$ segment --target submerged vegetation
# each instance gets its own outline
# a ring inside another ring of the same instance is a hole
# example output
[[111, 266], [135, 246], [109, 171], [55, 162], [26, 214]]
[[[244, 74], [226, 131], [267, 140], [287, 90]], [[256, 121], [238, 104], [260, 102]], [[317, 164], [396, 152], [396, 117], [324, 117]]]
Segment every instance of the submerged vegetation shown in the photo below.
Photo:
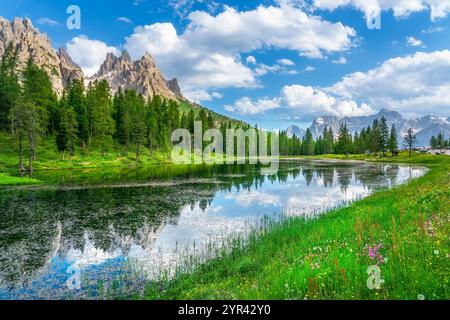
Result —
[[[425, 165], [431, 169], [427, 175], [402, 186], [377, 192], [373, 195], [348, 207], [334, 210], [316, 220], [305, 220], [301, 218], [293, 218], [274, 226], [261, 236], [254, 236], [243, 250], [239, 245], [223, 256], [201, 265], [192, 274], [182, 274], [171, 280], [160, 281], [157, 285], [149, 283], [145, 294], [135, 298], [156, 299], [413, 299], [448, 299], [450, 278], [449, 261], [450, 233], [449, 215], [450, 185], [449, 177], [450, 158], [424, 155], [416, 155], [411, 158], [402, 154], [398, 161]], [[378, 280], [379, 289], [370, 286], [373, 280], [377, 281], [377, 274], [368, 273], [379, 268], [380, 273]]]

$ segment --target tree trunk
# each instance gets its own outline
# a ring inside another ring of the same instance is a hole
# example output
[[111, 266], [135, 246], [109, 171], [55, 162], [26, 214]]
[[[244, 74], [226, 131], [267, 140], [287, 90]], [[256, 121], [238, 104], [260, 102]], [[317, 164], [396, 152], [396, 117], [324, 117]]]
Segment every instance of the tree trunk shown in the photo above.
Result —
[[139, 159], [140, 151], [140, 146], [138, 143], [136, 146], [136, 161], [140, 160]]
[[23, 177], [25, 171], [23, 163], [23, 133], [24, 132], [20, 131], [19, 136], [19, 173], [20, 177]]
[[33, 173], [33, 168], [34, 150], [34, 145], [32, 129], [30, 127], [28, 135], [29, 143], [29, 174], [30, 178], [32, 177]]

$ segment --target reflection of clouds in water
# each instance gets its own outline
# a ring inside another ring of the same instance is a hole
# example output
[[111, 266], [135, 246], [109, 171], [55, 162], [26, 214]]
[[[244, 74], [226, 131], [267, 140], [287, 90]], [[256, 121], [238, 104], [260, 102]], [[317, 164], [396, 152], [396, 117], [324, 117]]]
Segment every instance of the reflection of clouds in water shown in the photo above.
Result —
[[424, 175], [428, 170], [429, 169], [414, 167], [398, 167], [397, 183], [400, 184], [405, 182], [411, 179], [415, 179], [420, 177]]
[[265, 207], [272, 206], [276, 206], [281, 207], [281, 199], [279, 196], [268, 193], [255, 190], [250, 191], [246, 191], [239, 193], [235, 193], [224, 196], [226, 200], [233, 200], [239, 205], [243, 207], [249, 207], [254, 204], [261, 205]]
[[206, 258], [211, 258], [215, 253], [214, 247], [211, 247], [212, 244], [219, 244], [234, 236], [244, 235], [249, 233], [252, 225], [256, 222], [256, 217], [236, 218], [225, 217], [216, 214], [223, 208], [219, 207], [208, 208], [205, 213], [198, 205], [193, 211], [189, 208], [184, 208], [176, 224], [168, 224], [164, 226], [154, 244], [150, 247], [144, 247], [137, 245], [133, 245], [130, 250], [128, 256], [132, 261], [137, 263], [147, 274], [151, 278], [156, 277], [161, 270], [173, 272], [176, 267], [182, 265], [190, 255], [201, 259]]
[[362, 186], [348, 186], [344, 191], [339, 187], [334, 187], [327, 189], [317, 189], [314, 193], [312, 192], [303, 197], [299, 196], [291, 196], [287, 201], [285, 212], [287, 216], [309, 216], [316, 213], [320, 213], [344, 203], [353, 201], [359, 198], [368, 196], [371, 192], [369, 189]]
[[87, 233], [85, 233], [84, 238], [85, 238], [85, 242], [82, 250], [71, 248], [67, 251], [66, 256], [67, 261], [72, 262], [71, 269], [81, 270], [90, 266], [95, 265], [99, 265], [107, 261], [122, 256], [122, 251], [119, 247], [111, 252], [105, 251], [101, 249], [96, 248], [90, 239]]
[[67, 251], [66, 256], [67, 261], [71, 264], [66, 271], [67, 274], [71, 275], [66, 282], [68, 289], [73, 290], [77, 290], [81, 288], [81, 279], [83, 270], [93, 266], [97, 266], [116, 258], [122, 256], [122, 250], [118, 248], [111, 252], [109, 252], [96, 248], [92, 241], [89, 238], [87, 232], [85, 232], [84, 237], [85, 242], [82, 250], [71, 248]]

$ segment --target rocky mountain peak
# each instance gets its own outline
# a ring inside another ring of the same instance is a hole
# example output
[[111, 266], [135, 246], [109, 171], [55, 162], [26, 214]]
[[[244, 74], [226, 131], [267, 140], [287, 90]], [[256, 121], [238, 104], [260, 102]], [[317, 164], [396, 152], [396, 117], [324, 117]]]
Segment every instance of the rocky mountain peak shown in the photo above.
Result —
[[167, 84], [169, 88], [175, 95], [179, 97], [183, 97], [181, 91], [177, 78], [173, 78], [172, 80], [167, 81]]
[[289, 126], [286, 132], [287, 136], [291, 138], [295, 136], [298, 138], [303, 139], [304, 135], [305, 137], [306, 130], [303, 129], [295, 125], [290, 125], [292, 126]]
[[132, 60], [128, 52], [126, 50], [124, 51], [123, 51], [120, 57], [120, 60], [125, 61], [133, 62], [132, 61]]
[[144, 95], [147, 98], [151, 98], [156, 95], [169, 99], [175, 99], [182, 98], [181, 92], [177, 80], [166, 81], [157, 67], [151, 54], [147, 53], [139, 60], [133, 62], [128, 52], [124, 51], [119, 58], [112, 53], [108, 53], [107, 57], [97, 73], [87, 81], [103, 80], [107, 80], [113, 92], [117, 91], [119, 88], [128, 89], [133, 89]]
[[[62, 95], [65, 87], [71, 81], [75, 79], [84, 79], [83, 70], [74, 62], [65, 49], [61, 48], [58, 52], [54, 49], [47, 35], [40, 33], [38, 29], [34, 28], [30, 19], [14, 18], [11, 22], [0, 16], [0, 59], [8, 45], [12, 44], [18, 55], [18, 69], [23, 70], [26, 66], [28, 59], [32, 58], [36, 65], [45, 70], [49, 76], [55, 91], [58, 95]], [[150, 53], [146, 53], [140, 60], [133, 61], [128, 51], [123, 51], [119, 58], [113, 53], [108, 53], [104, 62], [97, 73], [85, 81], [107, 80], [114, 93], [119, 87], [133, 89], [141, 93], [147, 98], [151, 98], [156, 95], [169, 99], [184, 99], [176, 79], [166, 81], [156, 65], [155, 61]]]
[[62, 94], [65, 84], [76, 77], [82, 77], [82, 72], [80, 68], [76, 66], [65, 51], [56, 52], [53, 48], [51, 43], [46, 34], [40, 33], [38, 29], [34, 28], [30, 19], [14, 18], [12, 22], [4, 18], [0, 17], [0, 57], [2, 56], [6, 47], [11, 43], [18, 54], [18, 69], [23, 70], [26, 66], [28, 60], [32, 58], [35, 64], [44, 69], [49, 76], [55, 91], [58, 95]]
[[60, 70], [62, 78], [63, 85], [65, 88], [68, 84], [70, 82], [77, 79], [83, 79], [84, 75], [81, 67], [76, 64], [72, 59], [65, 49], [61, 47], [58, 52], [58, 54], [60, 61]]

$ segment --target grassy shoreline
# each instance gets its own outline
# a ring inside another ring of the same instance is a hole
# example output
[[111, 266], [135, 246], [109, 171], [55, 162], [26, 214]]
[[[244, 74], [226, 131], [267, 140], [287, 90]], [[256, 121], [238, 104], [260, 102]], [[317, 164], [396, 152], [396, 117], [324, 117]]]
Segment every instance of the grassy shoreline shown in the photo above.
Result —
[[23, 178], [19, 177], [11, 176], [7, 174], [3, 173], [0, 173], [0, 187], [3, 186], [8, 186], [29, 185], [34, 185], [39, 184], [42, 182], [41, 181], [24, 177]]
[[[448, 299], [450, 292], [449, 284], [450, 276], [449, 264], [450, 230], [448, 205], [450, 200], [450, 158], [417, 154], [410, 158], [403, 154], [398, 158], [377, 159], [354, 155], [353, 160], [392, 162], [422, 165], [431, 169], [425, 176], [393, 189], [380, 191], [348, 207], [335, 210], [316, 220], [291, 219], [275, 227], [266, 234], [257, 239], [253, 239], [245, 249], [235, 249], [229, 254], [201, 265], [194, 273], [181, 275], [173, 280], [159, 283], [156, 289], [149, 286], [144, 297], [135, 297], [147, 299], [345, 299]], [[379, 290], [371, 290], [367, 288], [368, 266], [379, 265], [383, 282]], [[340, 157], [324, 156], [315, 159], [335, 159]]]

